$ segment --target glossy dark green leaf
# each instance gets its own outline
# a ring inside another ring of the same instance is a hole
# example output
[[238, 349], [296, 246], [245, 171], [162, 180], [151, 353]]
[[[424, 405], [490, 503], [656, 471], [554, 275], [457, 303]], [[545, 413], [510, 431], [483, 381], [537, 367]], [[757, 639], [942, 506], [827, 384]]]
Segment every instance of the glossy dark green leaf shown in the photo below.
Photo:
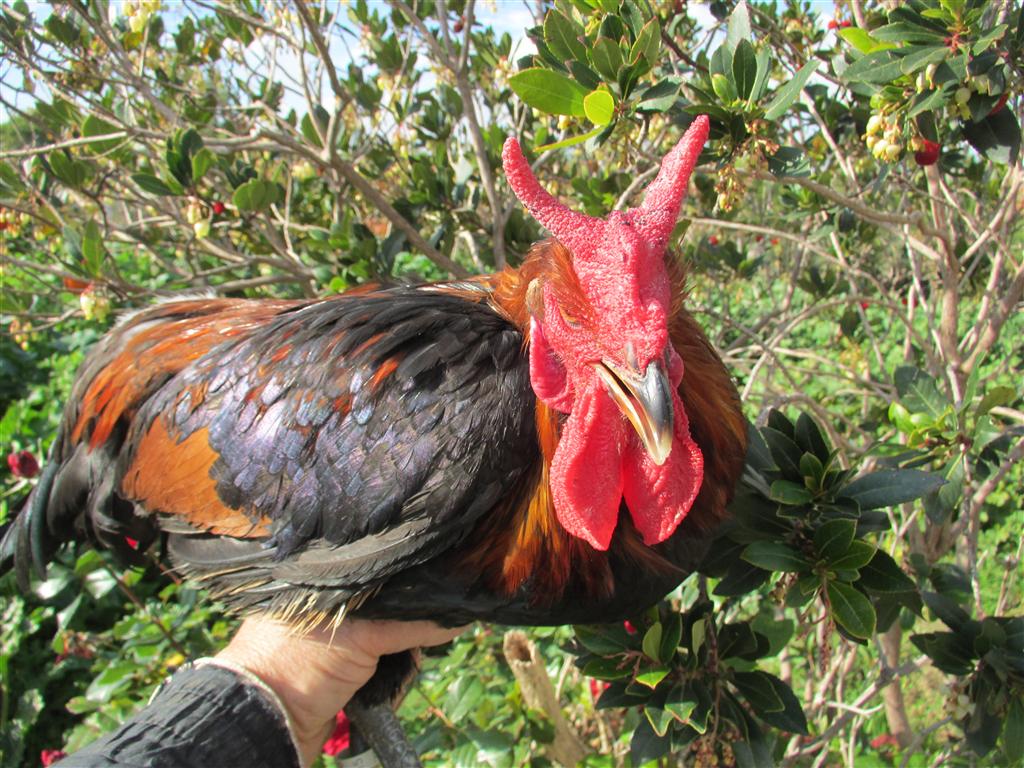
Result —
[[831, 614], [835, 621], [854, 637], [867, 640], [874, 633], [876, 622], [875, 611], [867, 597], [851, 585], [837, 581], [829, 581], [826, 590], [831, 610]]
[[804, 556], [790, 547], [779, 542], [767, 541], [758, 541], [747, 546], [742, 555], [743, 560], [766, 570], [785, 572], [801, 572], [809, 569], [810, 565]]
[[760, 568], [741, 560], [737, 560], [718, 584], [713, 591], [714, 596], [729, 597], [748, 594], [767, 582], [771, 575], [771, 571]]
[[657, 18], [653, 18], [645, 23], [630, 51], [630, 61], [634, 63], [642, 59], [646, 61], [652, 67], [658, 63], [661, 40], [661, 33], [660, 24]]
[[631, 677], [631, 667], [620, 658], [596, 658], [587, 662], [584, 666], [582, 671], [585, 676], [593, 677], [602, 680], [614, 681], [625, 679]]
[[637, 98], [636, 109], [645, 112], [663, 112], [671, 108], [677, 101], [681, 80], [674, 76], [668, 76], [660, 80], [643, 91]]
[[1004, 753], [1011, 764], [1024, 760], [1024, 694], [1011, 700], [1003, 726], [1002, 745]]
[[931, 473], [913, 469], [881, 470], [861, 476], [842, 489], [841, 496], [855, 501], [865, 510], [882, 508], [912, 501], [938, 489], [944, 482], [942, 478]]
[[752, 45], [748, 40], [744, 39], [738, 43], [733, 56], [733, 79], [738, 97], [744, 101], [751, 96], [757, 76], [757, 61], [756, 54]]
[[[856, 571], [871, 561], [877, 549], [869, 543], [861, 541], [854, 541], [846, 552], [828, 560], [828, 565], [831, 570], [838, 571]], [[856, 579], [856, 573], [853, 578]]]
[[846, 553], [849, 549], [854, 540], [856, 531], [856, 522], [848, 519], [837, 519], [828, 521], [819, 526], [814, 534], [814, 540], [815, 548], [820, 558], [828, 562]]
[[778, 712], [783, 710], [784, 706], [781, 700], [777, 695], [766, 673], [758, 671], [734, 673], [734, 682], [737, 688], [757, 714], [761, 715], [766, 712]]
[[630, 740], [630, 761], [632, 766], [637, 767], [649, 762], [660, 758], [668, 752], [670, 745], [670, 741], [667, 735], [659, 736], [652, 727], [649, 721], [645, 716], [638, 724]]
[[771, 427], [761, 428], [761, 433], [769, 448], [773, 459], [784, 476], [796, 482], [802, 482], [803, 476], [799, 468], [799, 462], [802, 452], [797, 444], [792, 439], [781, 432]]
[[963, 125], [963, 134], [972, 147], [991, 162], [1007, 165], [1016, 164], [1020, 151], [1022, 137], [1020, 127], [1011, 109], [1004, 108], [976, 123], [968, 122]]
[[871, 36], [880, 41], [889, 41], [902, 44], [909, 43], [930, 43], [941, 44], [943, 40], [943, 34], [931, 29], [906, 22], [895, 22], [871, 30]]
[[134, 183], [147, 193], [162, 196], [169, 196], [175, 194], [173, 190], [163, 181], [154, 175], [146, 173], [138, 173], [131, 176]]
[[804, 485], [788, 480], [776, 480], [771, 484], [769, 498], [782, 504], [793, 506], [799, 506], [809, 504], [813, 501], [813, 495]]
[[874, 592], [887, 593], [916, 592], [916, 587], [913, 581], [885, 551], [877, 549], [870, 562], [860, 569], [860, 585]]

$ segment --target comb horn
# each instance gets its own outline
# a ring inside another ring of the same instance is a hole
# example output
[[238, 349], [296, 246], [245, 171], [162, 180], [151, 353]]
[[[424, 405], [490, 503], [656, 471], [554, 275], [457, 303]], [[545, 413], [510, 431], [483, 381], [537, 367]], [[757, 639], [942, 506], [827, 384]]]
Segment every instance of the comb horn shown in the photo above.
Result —
[[513, 136], [505, 141], [502, 155], [503, 167], [510, 186], [517, 197], [526, 207], [532, 216], [577, 256], [581, 256], [590, 250], [595, 237], [604, 226], [604, 221], [573, 211], [558, 201], [539, 184], [522, 152], [519, 143]]
[[664, 157], [657, 177], [647, 188], [643, 202], [635, 211], [634, 223], [651, 245], [659, 250], [665, 246], [678, 218], [679, 211], [687, 190], [689, 180], [709, 134], [709, 119], [705, 114], [698, 117], [673, 149]]

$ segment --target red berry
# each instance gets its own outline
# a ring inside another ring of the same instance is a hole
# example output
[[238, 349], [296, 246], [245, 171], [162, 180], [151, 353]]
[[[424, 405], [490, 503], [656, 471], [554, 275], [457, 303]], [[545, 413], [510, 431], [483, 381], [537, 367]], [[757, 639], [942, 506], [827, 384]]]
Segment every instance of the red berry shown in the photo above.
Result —
[[915, 153], [915, 162], [920, 166], [929, 166], [935, 164], [939, 158], [940, 150], [940, 145], [932, 140], [923, 139], [923, 148]]
[[93, 287], [91, 282], [84, 281], [70, 277], [63, 277], [63, 285], [66, 290], [72, 293], [79, 294], [89, 290]]
[[840, 28], [848, 28], [852, 26], [852, 22], [849, 20], [844, 20], [839, 24]]
[[859, 303], [862, 310], [866, 310], [870, 307], [870, 302], [866, 301], [863, 301]]
[[719, 242], [719, 239], [715, 236], [713, 235], [708, 238], [709, 245], [713, 246], [717, 246]]
[[62, 750], [52, 749], [43, 749], [40, 754], [40, 761], [42, 766], [47, 767], [66, 757], [66, 753]]
[[453, 31], [457, 34], [462, 32], [464, 28], [465, 23], [464, 18], [460, 17], [453, 26]]
[[220, 215], [225, 212], [226, 208], [223, 202], [219, 201], [215, 201], [212, 205], [212, 211], [214, 215]]
[[763, 235], [757, 234], [754, 241], [759, 243], [763, 241]]
[[830, 19], [826, 27], [830, 30], [835, 30], [839, 27], [839, 23], [834, 19]]
[[27, 450], [10, 453], [7, 458], [7, 462], [11, 472], [17, 477], [27, 478], [31, 478], [37, 475], [40, 468], [37, 460], [33, 454]]
[[637, 633], [637, 631], [633, 624], [630, 621], [626, 620], [623, 623], [623, 625], [628, 634], [632, 635]]
[[779, 238], [772, 238], [770, 242], [771, 246], [777, 246], [779, 243]]

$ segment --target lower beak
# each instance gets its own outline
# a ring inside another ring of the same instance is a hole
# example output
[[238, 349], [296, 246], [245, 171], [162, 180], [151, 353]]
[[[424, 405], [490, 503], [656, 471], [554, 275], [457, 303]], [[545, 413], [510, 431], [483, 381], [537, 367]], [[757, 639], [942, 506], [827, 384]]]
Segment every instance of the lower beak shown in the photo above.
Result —
[[669, 456], [674, 438], [674, 410], [671, 386], [664, 367], [659, 361], [651, 362], [643, 374], [638, 371], [621, 368], [607, 361], [594, 364], [595, 370], [606, 386], [610, 396], [633, 426], [646, 450], [655, 464], [662, 466]]

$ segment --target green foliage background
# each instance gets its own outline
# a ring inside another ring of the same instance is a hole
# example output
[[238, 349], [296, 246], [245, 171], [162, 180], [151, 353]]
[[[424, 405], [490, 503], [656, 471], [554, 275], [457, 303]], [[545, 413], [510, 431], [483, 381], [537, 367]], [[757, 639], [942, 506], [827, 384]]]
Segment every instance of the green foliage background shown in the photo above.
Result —
[[[755, 439], [731, 524], [700, 572], [628, 626], [530, 630], [590, 765], [1013, 765], [1024, 759], [1024, 620], [1021, 570], [1024, 331], [1024, 173], [1019, 162], [1024, 16], [1015, 4], [948, 0], [837, 3], [831, 19], [813, 4], [596, 0], [538, 3], [525, 49], [474, 2], [283, 3], [71, 0], [48, 9], [18, 1], [0, 8], [5, 123], [0, 128], [0, 372], [0, 446], [45, 457], [77, 364], [120, 311], [196, 290], [241, 297], [321, 295], [373, 280], [441, 279], [514, 266], [543, 234], [503, 185], [499, 157], [505, 136], [519, 135], [545, 185], [590, 215], [633, 204], [660, 159], [696, 113], [713, 117], [713, 133], [672, 246], [690, 272], [689, 306], [697, 312], [739, 383]], [[42, 749], [76, 749], [126, 719], [183, 660], [217, 650], [237, 620], [153, 560], [145, 569], [126, 568], [107, 554], [67, 549], [27, 596], [8, 577], [0, 581], [0, 753], [4, 765], [37, 765]], [[400, 712], [426, 764], [546, 766], [552, 762], [552, 714], [530, 709], [502, 656], [503, 627], [478, 627], [428, 659]], [[5, 474], [0, 520], [16, 512], [33, 480]]]

